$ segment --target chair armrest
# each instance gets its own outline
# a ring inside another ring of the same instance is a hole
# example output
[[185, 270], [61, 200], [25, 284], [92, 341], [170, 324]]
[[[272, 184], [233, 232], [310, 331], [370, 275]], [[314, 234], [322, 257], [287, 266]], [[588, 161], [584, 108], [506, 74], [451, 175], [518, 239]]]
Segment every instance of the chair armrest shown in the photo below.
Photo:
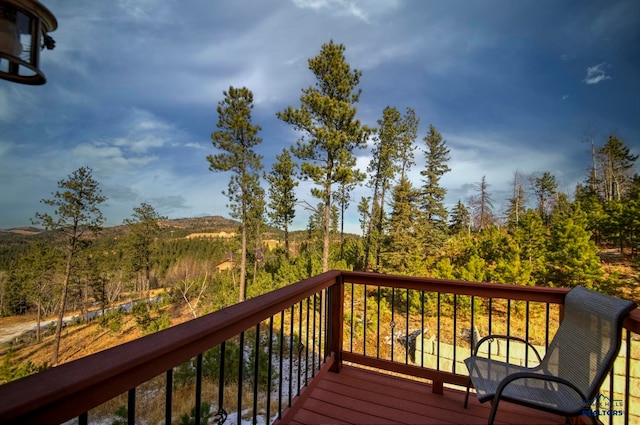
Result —
[[475, 345], [472, 356], [477, 356], [478, 351], [482, 343], [487, 342], [485, 341], [493, 342], [494, 339], [498, 339], [511, 340], [523, 343], [527, 346], [531, 348], [535, 354], [537, 358], [539, 363], [541, 363], [542, 359], [536, 348], [532, 344], [525, 340], [521, 338], [515, 336], [503, 335], [496, 334], [494, 335], [489, 335], [482, 338]]

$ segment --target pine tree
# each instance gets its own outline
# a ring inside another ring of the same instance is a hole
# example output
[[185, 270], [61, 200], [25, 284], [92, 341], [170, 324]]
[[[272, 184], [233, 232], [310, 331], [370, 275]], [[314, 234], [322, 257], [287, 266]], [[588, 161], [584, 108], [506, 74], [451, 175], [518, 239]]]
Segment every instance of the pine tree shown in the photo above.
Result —
[[257, 135], [262, 127], [252, 124], [251, 113], [253, 106], [253, 93], [245, 87], [238, 89], [231, 86], [228, 91], [223, 92], [224, 99], [219, 101], [217, 109], [218, 116], [217, 131], [212, 133], [212, 143], [214, 148], [223, 152], [207, 156], [210, 171], [227, 172], [232, 171], [227, 191], [222, 193], [230, 200], [231, 216], [240, 221], [241, 244], [240, 267], [239, 302], [244, 301], [246, 290], [247, 227], [252, 217], [252, 203], [260, 201], [253, 199], [258, 196], [263, 196], [264, 192], [260, 187], [261, 156], [257, 154], [253, 148], [263, 141]]
[[289, 227], [295, 217], [295, 206], [297, 201], [295, 189], [298, 185], [296, 168], [296, 164], [292, 160], [289, 150], [283, 149], [282, 153], [276, 156], [276, 161], [273, 165], [271, 173], [266, 177], [269, 184], [269, 210], [268, 215], [273, 225], [284, 230], [285, 252], [286, 258], [289, 258], [290, 245], [289, 236]]
[[444, 174], [450, 171], [447, 162], [450, 158], [448, 149], [445, 142], [440, 134], [433, 125], [430, 125], [428, 134], [424, 138], [427, 147], [424, 152], [426, 159], [425, 169], [420, 172], [423, 183], [421, 190], [421, 207], [424, 218], [423, 229], [425, 240], [425, 244], [432, 249], [436, 249], [443, 243], [446, 236], [448, 212], [444, 204], [446, 189], [440, 185], [440, 180]]
[[581, 209], [578, 203], [572, 205], [567, 204], [568, 208], [554, 217], [551, 228], [550, 237], [547, 248], [548, 276], [555, 286], [571, 287], [579, 285], [591, 288], [602, 275], [602, 271], [598, 254], [598, 249], [592, 240], [590, 232], [586, 229], [587, 225], [586, 215]]
[[513, 237], [519, 248], [520, 257], [523, 262], [527, 262], [530, 266], [531, 272], [534, 278], [542, 283], [546, 277], [546, 241], [548, 237], [548, 230], [544, 225], [541, 218], [537, 212], [530, 209], [525, 212], [520, 218], [517, 229], [513, 233]]
[[416, 267], [424, 258], [424, 251], [417, 225], [420, 212], [418, 207], [419, 191], [413, 187], [409, 179], [405, 177], [400, 179], [399, 183], [393, 188], [392, 209], [389, 220], [389, 230], [388, 235], [385, 239], [385, 248], [382, 262], [386, 270], [394, 273], [405, 274], [410, 274], [417, 272]]
[[[340, 259], [343, 259], [344, 255], [344, 226], [345, 214], [351, 202], [351, 193], [359, 183], [365, 179], [366, 175], [355, 168], [346, 168], [345, 166], [344, 170], [349, 172], [344, 172], [338, 183], [338, 188], [333, 194], [335, 205], [339, 211], [340, 231]], [[355, 156], [354, 159], [354, 167], [355, 165]]]
[[361, 197], [360, 203], [358, 205], [358, 211], [360, 215], [360, 225], [363, 237], [366, 235], [370, 220], [370, 209], [369, 204], [370, 198], [366, 197]]
[[343, 179], [344, 168], [351, 165], [355, 149], [366, 147], [366, 141], [369, 131], [355, 118], [356, 110], [354, 104], [358, 102], [360, 95], [359, 84], [361, 72], [356, 70], [352, 71], [344, 56], [345, 46], [330, 41], [322, 46], [320, 54], [309, 60], [309, 68], [316, 76], [316, 85], [302, 90], [300, 106], [296, 109], [289, 106], [283, 111], [277, 113], [278, 118], [291, 125], [297, 130], [303, 132], [304, 136], [298, 140], [293, 152], [302, 161], [301, 170], [304, 177], [312, 180], [317, 187], [312, 189], [312, 195], [321, 200], [324, 209], [322, 269], [327, 272], [329, 265], [329, 243], [333, 184]]
[[154, 242], [160, 232], [160, 221], [167, 220], [167, 217], [160, 215], [152, 205], [143, 202], [138, 207], [134, 207], [132, 217], [124, 220], [123, 224], [128, 226], [129, 233], [125, 237], [125, 244], [132, 272], [137, 273], [143, 272], [143, 285], [139, 288], [141, 293], [146, 291], [146, 297], [150, 300], [150, 288], [153, 248]]
[[41, 321], [44, 307], [48, 300], [52, 300], [54, 292], [53, 284], [58, 262], [58, 257], [55, 251], [51, 245], [43, 241], [35, 241], [29, 247], [28, 251], [19, 258], [12, 270], [13, 278], [21, 282], [25, 290], [26, 299], [36, 307], [36, 342], [41, 343]]
[[604, 201], [619, 200], [627, 194], [633, 181], [633, 167], [639, 156], [630, 153], [630, 148], [626, 146], [622, 140], [615, 136], [610, 136], [606, 144], [598, 150], [598, 160], [600, 164], [602, 179], [602, 189]]
[[540, 216], [545, 224], [549, 224], [550, 212], [553, 206], [551, 203], [552, 198], [556, 193], [558, 186], [554, 176], [548, 172], [544, 172], [542, 176], [534, 179], [533, 184], [533, 189], [538, 202], [537, 209]]
[[515, 171], [512, 187], [513, 191], [512, 197], [508, 200], [509, 204], [506, 213], [506, 220], [509, 229], [514, 230], [518, 225], [520, 219], [526, 210], [526, 196], [522, 184], [522, 175], [519, 171]]
[[97, 181], [93, 179], [92, 170], [87, 167], [81, 167], [73, 172], [67, 179], [58, 182], [59, 191], [54, 194], [52, 199], [43, 199], [41, 202], [48, 206], [56, 208], [52, 215], [45, 213], [35, 213], [34, 224], [42, 224], [47, 230], [51, 230], [61, 235], [66, 241], [66, 263], [58, 313], [53, 350], [52, 361], [53, 366], [58, 363], [58, 359], [62, 327], [73, 269], [74, 260], [79, 250], [84, 249], [88, 245], [86, 237], [98, 234], [102, 229], [104, 218], [98, 206], [108, 198], [103, 197]]
[[[377, 121], [379, 128], [373, 142], [372, 159], [367, 168], [367, 172], [370, 176], [368, 184], [373, 192], [369, 225], [365, 242], [365, 269], [368, 269], [369, 254], [372, 247], [375, 253], [376, 261], [375, 268], [379, 268], [380, 256], [380, 246], [383, 233], [383, 225], [385, 218], [385, 203], [386, 193], [390, 189], [392, 181], [400, 170], [411, 165], [409, 158], [413, 158], [413, 151], [411, 147], [415, 139], [418, 121], [413, 110], [408, 107], [404, 118], [396, 108], [387, 106], [383, 111], [382, 118]], [[403, 162], [402, 157], [408, 158]]]
[[451, 212], [451, 216], [449, 229], [452, 234], [466, 233], [470, 233], [471, 221], [471, 216], [469, 211], [459, 199], [456, 205]]
[[486, 176], [483, 176], [480, 182], [476, 184], [477, 195], [473, 196], [470, 201], [473, 212], [472, 220], [475, 231], [481, 231], [493, 225], [494, 224], [493, 201], [488, 191], [488, 185], [486, 182]]

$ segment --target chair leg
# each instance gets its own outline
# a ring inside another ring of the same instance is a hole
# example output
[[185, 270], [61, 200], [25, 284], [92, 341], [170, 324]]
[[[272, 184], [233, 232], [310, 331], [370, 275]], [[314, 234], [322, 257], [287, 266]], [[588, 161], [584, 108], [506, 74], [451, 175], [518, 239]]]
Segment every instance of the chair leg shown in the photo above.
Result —
[[468, 407], [468, 402], [470, 390], [471, 383], [471, 379], [469, 379], [467, 385], [466, 390], [466, 394], [465, 398], [464, 407], [466, 410]]
[[495, 420], [495, 417], [497, 413], [497, 408], [499, 403], [499, 399], [495, 399], [491, 401], [491, 405], [492, 405], [488, 421], [488, 425], [493, 425]]

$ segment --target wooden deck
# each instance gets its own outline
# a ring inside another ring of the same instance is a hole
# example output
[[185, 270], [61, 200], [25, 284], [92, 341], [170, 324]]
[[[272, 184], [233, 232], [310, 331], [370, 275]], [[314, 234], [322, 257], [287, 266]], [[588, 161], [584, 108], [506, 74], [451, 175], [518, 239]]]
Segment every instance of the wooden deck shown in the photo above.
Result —
[[[322, 372], [310, 387], [294, 400], [292, 408], [285, 412], [281, 423], [292, 424], [486, 424], [490, 409], [490, 403], [480, 404], [474, 394], [470, 394], [469, 409], [463, 409], [464, 391], [446, 388], [443, 395], [434, 394], [428, 384], [364, 369], [354, 366], [344, 365], [340, 373]], [[565, 424], [564, 418], [557, 415], [547, 414], [503, 401], [500, 406], [496, 420], [499, 424]]]

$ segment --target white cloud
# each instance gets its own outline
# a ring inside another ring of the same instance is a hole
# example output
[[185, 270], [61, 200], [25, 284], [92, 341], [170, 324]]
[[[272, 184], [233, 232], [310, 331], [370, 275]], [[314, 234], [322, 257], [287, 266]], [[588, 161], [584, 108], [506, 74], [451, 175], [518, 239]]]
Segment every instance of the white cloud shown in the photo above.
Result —
[[153, 148], [158, 148], [162, 147], [166, 145], [166, 141], [162, 138], [151, 135], [148, 135], [141, 138], [132, 139], [124, 138], [118, 138], [113, 141], [114, 146], [120, 146], [127, 147], [131, 152], [138, 153], [145, 153], [149, 150]]
[[199, 150], [206, 150], [207, 148], [201, 144], [192, 142], [188, 142], [190, 143], [186, 143], [182, 146], [189, 148], [191, 148]]
[[328, 0], [293, 0], [294, 5], [302, 9], [311, 9], [315, 11], [327, 10], [339, 16], [352, 16], [366, 23], [371, 23], [377, 18], [398, 7], [400, 3], [398, 0]]
[[583, 81], [589, 85], [600, 83], [600, 82], [612, 78], [606, 74], [605, 68], [610, 66], [604, 62], [597, 65], [592, 66], [587, 68], [586, 76]]

